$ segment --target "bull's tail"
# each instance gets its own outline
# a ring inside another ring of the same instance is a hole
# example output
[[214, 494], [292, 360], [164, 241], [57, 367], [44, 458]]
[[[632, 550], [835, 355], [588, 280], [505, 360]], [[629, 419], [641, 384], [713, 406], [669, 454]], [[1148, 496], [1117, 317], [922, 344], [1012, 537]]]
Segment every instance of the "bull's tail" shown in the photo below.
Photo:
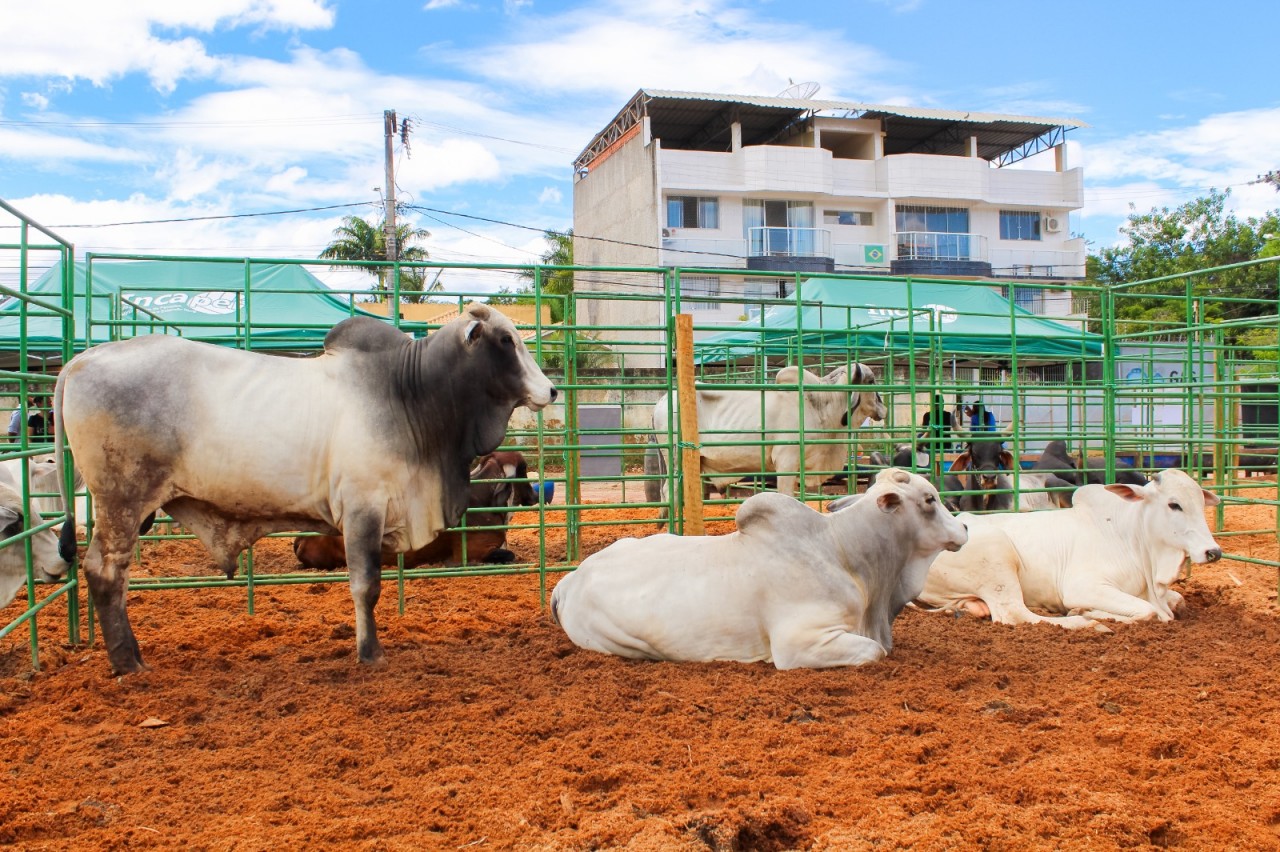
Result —
[[64, 383], [66, 372], [61, 372], [55, 384], [53, 405], [55, 468], [57, 475], [59, 493], [66, 516], [59, 535], [59, 556], [69, 564], [75, 560], [77, 549], [77, 539], [73, 484], [74, 470], [70, 471], [66, 470], [66, 448], [63, 411]]

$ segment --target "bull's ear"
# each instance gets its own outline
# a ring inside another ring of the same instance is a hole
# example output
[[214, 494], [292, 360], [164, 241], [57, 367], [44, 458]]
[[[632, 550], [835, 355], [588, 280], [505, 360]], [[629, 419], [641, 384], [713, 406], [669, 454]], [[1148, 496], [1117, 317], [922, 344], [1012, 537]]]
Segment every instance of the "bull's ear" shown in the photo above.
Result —
[[0, 507], [0, 536], [8, 538], [18, 534], [23, 531], [24, 526], [22, 513], [8, 507]]
[[1012, 454], [1006, 450], [1001, 452], [999, 457], [1004, 470], [1012, 471], [1014, 468], [1014, 462]]
[[1145, 491], [1143, 487], [1135, 486], [1119, 483], [1110, 484], [1104, 485], [1105, 490], [1126, 500], [1132, 502], [1137, 502], [1145, 499]]
[[896, 492], [890, 491], [880, 495], [877, 499], [877, 505], [882, 512], [892, 512], [898, 509], [902, 503], [902, 497]]
[[474, 344], [479, 340], [482, 333], [482, 324], [480, 320], [473, 319], [467, 324], [463, 333], [464, 343], [469, 346]]
[[862, 493], [844, 496], [832, 501], [827, 504], [826, 508], [829, 513], [837, 512], [851, 506], [864, 496]]
[[960, 472], [968, 469], [971, 462], [970, 454], [966, 451], [956, 458], [951, 465], [950, 472]]
[[1216, 506], [1221, 502], [1221, 498], [1216, 494], [1207, 490], [1202, 489], [1206, 506]]

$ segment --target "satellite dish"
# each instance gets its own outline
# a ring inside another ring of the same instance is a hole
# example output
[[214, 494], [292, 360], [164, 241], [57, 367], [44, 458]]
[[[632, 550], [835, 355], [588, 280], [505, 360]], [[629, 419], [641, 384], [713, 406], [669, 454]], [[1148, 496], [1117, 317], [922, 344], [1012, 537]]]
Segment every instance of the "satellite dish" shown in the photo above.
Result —
[[806, 99], [811, 98], [820, 88], [820, 84], [816, 82], [804, 82], [790, 85], [776, 96], [781, 98]]

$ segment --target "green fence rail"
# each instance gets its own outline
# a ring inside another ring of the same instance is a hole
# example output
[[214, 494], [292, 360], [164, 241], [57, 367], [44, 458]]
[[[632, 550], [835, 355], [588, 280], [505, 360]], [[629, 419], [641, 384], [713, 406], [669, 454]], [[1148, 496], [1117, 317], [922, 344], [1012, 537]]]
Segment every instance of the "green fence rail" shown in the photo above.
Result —
[[[281, 283], [292, 273], [325, 275], [333, 268], [384, 271], [391, 322], [415, 337], [429, 333], [469, 301], [492, 297], [492, 286], [465, 286], [479, 274], [524, 281], [530, 291], [514, 298], [533, 310], [519, 326], [532, 352], [561, 391], [559, 401], [537, 414], [516, 410], [504, 446], [526, 453], [532, 477], [555, 488], [555, 502], [538, 504], [505, 529], [537, 538], [510, 566], [483, 565], [477, 553], [460, 566], [387, 569], [383, 578], [396, 581], [403, 611], [406, 584], [422, 578], [535, 574], [545, 595], [550, 574], [571, 569], [583, 556], [582, 539], [602, 526], [619, 536], [653, 533], [660, 509], [681, 532], [681, 436], [675, 411], [674, 316], [693, 314], [698, 391], [743, 394], [759, 422], [770, 422], [779, 398], [795, 406], [791, 425], [765, 428], [707, 424], [698, 436], [703, 449], [735, 449], [753, 460], [705, 501], [707, 521], [729, 520], [742, 500], [777, 477], [806, 470], [815, 477], [796, 494], [815, 505], [859, 489], [894, 452], [905, 447], [951, 498], [962, 494], [943, 475], [960, 450], [961, 436], [941, 433], [936, 413], [945, 409], [967, 423], [969, 408], [993, 412], [1012, 454], [1029, 465], [1050, 441], [1062, 441], [1075, 457], [1100, 457], [1107, 475], [1128, 464], [1145, 471], [1179, 465], [1223, 497], [1215, 525], [1228, 557], [1280, 567], [1278, 561], [1232, 551], [1230, 542], [1243, 533], [1275, 535], [1275, 476], [1276, 463], [1280, 306], [1276, 294], [1277, 263], [1244, 264], [1116, 288], [1016, 280], [1004, 286], [1035, 291], [1057, 316], [1031, 315], [1001, 295], [1001, 285], [941, 279], [761, 272], [737, 269], [396, 263], [92, 254], [74, 265], [72, 247], [4, 208], [23, 224], [13, 245], [23, 273], [1, 291], [15, 299], [0, 317], [18, 323], [5, 351], [19, 398], [48, 396], [53, 368], [91, 344], [146, 334], [174, 334], [288, 355], [313, 354], [334, 322], [369, 309], [370, 290]], [[263, 571], [248, 550], [235, 578], [167, 576], [150, 551], [154, 542], [183, 535], [164, 522], [140, 544], [131, 590], [242, 586], [251, 612], [257, 587], [346, 580], [343, 572]], [[883, 423], [817, 422], [796, 400], [800, 394], [868, 391], [881, 394], [887, 413]], [[49, 593], [28, 572], [27, 605], [3, 631], [29, 624], [33, 664], [38, 664], [37, 615], [59, 599], [68, 601], [70, 641], [80, 641], [79, 589], [75, 576]], [[117, 287], [124, 270], [177, 264], [215, 270], [220, 290], [191, 281], [145, 280]], [[1270, 522], [1260, 529], [1225, 531], [1229, 515], [1243, 506], [1268, 506]], [[834, 368], [870, 367], [873, 386], [817, 383]], [[768, 452], [776, 446], [798, 446], [798, 471], [773, 471]], [[574, 293], [555, 296], [541, 287], [544, 277], [567, 270], [575, 277]], [[21, 459], [50, 451], [25, 437], [2, 457]], [[1020, 465], [1011, 472], [1015, 508], [1031, 493]], [[443, 282], [420, 309], [412, 280]], [[783, 385], [776, 378], [790, 364], [810, 371]], [[1243, 275], [1257, 280], [1248, 292], [1220, 286]], [[811, 462], [834, 445], [838, 461], [813, 470]], [[712, 280], [746, 282], [739, 292], [707, 287]], [[666, 455], [665, 472], [644, 464], [655, 450]], [[36, 326], [57, 320], [63, 331], [42, 336]], [[672, 427], [654, 432], [655, 407]], [[462, 535], [482, 531], [467, 514]], [[193, 318], [180, 308], [194, 303], [206, 309]], [[44, 265], [30, 262], [36, 250], [50, 254]], [[434, 307], [436, 319], [412, 318]]]

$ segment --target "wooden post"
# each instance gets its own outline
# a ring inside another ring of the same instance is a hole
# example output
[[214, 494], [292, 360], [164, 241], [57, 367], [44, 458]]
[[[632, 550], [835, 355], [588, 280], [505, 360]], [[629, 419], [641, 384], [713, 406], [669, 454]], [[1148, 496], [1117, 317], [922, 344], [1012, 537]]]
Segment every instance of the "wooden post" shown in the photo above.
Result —
[[703, 495], [700, 459], [700, 441], [693, 358], [693, 317], [682, 313], [675, 316], [677, 397], [680, 429], [683, 534], [688, 535], [705, 535]]

